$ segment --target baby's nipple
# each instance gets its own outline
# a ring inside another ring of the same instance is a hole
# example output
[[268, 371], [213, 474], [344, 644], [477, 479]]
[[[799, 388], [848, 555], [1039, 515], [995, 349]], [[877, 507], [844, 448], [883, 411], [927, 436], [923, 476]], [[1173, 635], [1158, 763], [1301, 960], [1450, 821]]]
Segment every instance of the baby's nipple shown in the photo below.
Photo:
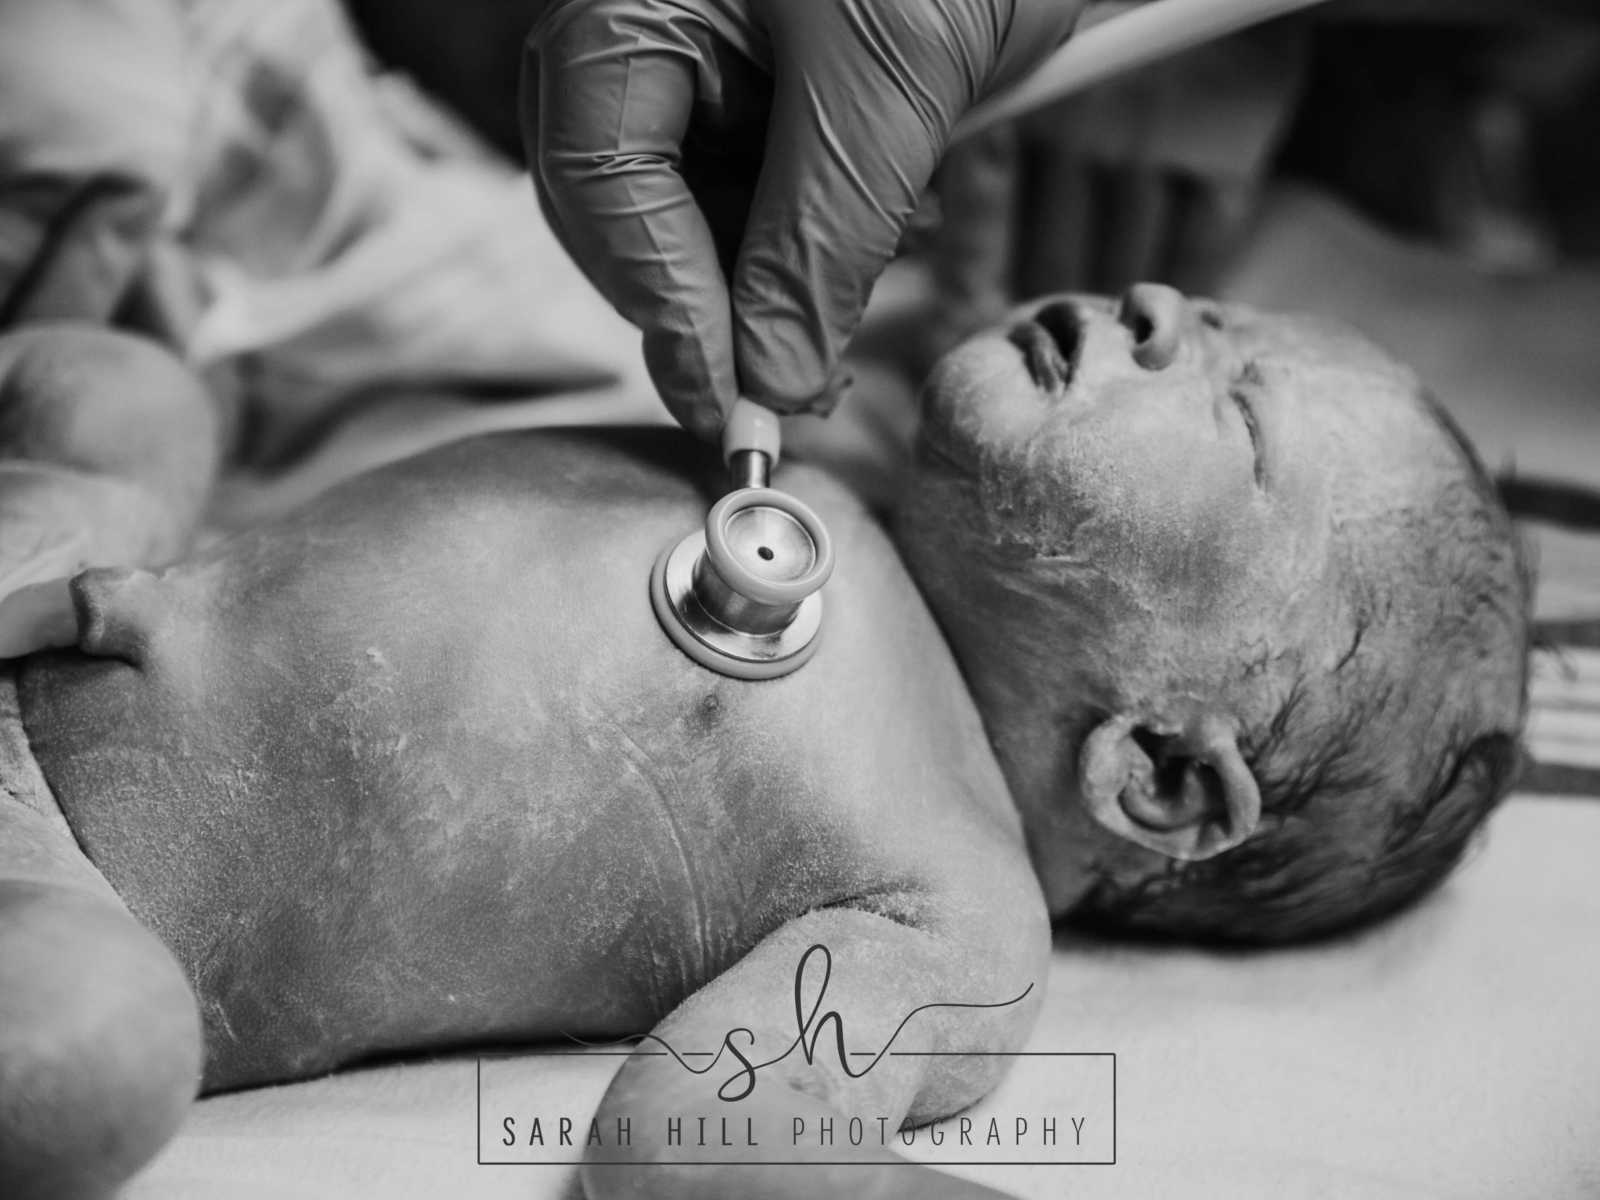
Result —
[[123, 568], [96, 568], [81, 572], [71, 580], [70, 588], [77, 619], [77, 646], [84, 654], [119, 659], [136, 666], [142, 665], [153, 634], [168, 619], [170, 600], [158, 579], [148, 571]]

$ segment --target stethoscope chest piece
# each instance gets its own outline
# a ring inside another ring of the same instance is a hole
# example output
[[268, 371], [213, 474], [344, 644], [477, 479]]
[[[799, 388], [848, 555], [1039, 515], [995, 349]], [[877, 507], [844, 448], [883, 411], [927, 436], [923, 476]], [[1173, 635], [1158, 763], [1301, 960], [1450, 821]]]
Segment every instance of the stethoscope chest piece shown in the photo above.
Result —
[[816, 651], [822, 626], [823, 598], [820, 591], [833, 569], [833, 548], [824, 526], [810, 508], [789, 495], [766, 487], [747, 487], [728, 494], [711, 509], [703, 528], [666, 549], [653, 566], [650, 591], [655, 614], [673, 642], [700, 665], [733, 678], [759, 680], [776, 678], [800, 668]]

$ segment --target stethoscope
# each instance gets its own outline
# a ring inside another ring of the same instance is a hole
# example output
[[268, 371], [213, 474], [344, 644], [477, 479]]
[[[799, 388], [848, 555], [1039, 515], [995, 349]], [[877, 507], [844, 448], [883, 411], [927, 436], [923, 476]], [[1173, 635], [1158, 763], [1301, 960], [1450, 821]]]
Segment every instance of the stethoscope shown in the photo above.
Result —
[[733, 488], [712, 506], [702, 528], [666, 548], [655, 563], [650, 582], [651, 601], [657, 617], [671, 640], [695, 662], [723, 675], [746, 680], [774, 679], [796, 670], [815, 654], [823, 626], [823, 588], [834, 568], [833, 544], [820, 518], [801, 500], [770, 486], [771, 473], [779, 460], [781, 435], [776, 415], [747, 399], [734, 404], [724, 429], [723, 451]]
[[[651, 574], [650, 592], [653, 609], [670, 639], [695, 662], [723, 675], [746, 680], [774, 679], [796, 671], [816, 653], [823, 625], [823, 587], [834, 570], [834, 549], [825, 527], [808, 505], [769, 484], [781, 450], [779, 424], [772, 412], [741, 398], [729, 414], [722, 446], [734, 487], [710, 509], [703, 527], [662, 551]], [[1267, 19], [1317, 4], [1323, 0], [1159, 0], [1104, 20], [1082, 32], [1014, 88], [973, 108], [955, 128], [953, 142], [1122, 72]]]

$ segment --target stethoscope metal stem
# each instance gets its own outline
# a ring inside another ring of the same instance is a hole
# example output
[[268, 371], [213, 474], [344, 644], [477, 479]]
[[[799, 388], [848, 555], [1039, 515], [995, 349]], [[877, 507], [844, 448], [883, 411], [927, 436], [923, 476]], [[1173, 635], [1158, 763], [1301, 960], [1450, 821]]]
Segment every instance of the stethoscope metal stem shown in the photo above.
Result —
[[761, 451], [747, 449], [734, 451], [729, 455], [728, 463], [733, 489], [769, 487], [771, 464], [769, 456]]

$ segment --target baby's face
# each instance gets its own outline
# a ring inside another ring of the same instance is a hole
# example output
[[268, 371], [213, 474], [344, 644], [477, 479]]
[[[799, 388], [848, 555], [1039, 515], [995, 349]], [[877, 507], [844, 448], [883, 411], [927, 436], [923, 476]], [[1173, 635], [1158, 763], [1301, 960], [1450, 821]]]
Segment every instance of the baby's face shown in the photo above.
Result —
[[[1151, 370], [1134, 360], [1136, 334], [1120, 319], [1113, 299], [1071, 298], [1046, 301], [963, 346], [940, 366], [926, 393], [923, 465], [978, 481], [988, 503], [964, 512], [988, 539], [1039, 555], [1066, 557], [1119, 582], [1135, 602], [1203, 620], [1219, 603], [1234, 606], [1231, 617], [1281, 624], [1285, 605], [1327, 569], [1332, 519], [1342, 507], [1383, 504], [1411, 485], [1420, 461], [1437, 456], [1439, 434], [1415, 404], [1411, 377], [1350, 335], [1302, 320], [1265, 316], [1200, 300], [1180, 305], [1175, 353], [1166, 366]], [[1061, 382], [1037, 366], [1040, 342], [1054, 344], [1067, 368]]]
[[1453, 669], [1421, 657], [1405, 621], [1374, 622], [1367, 607], [1431, 602], [1438, 580], [1407, 580], [1403, 514], [1437, 508], [1440, 493], [1465, 473], [1461, 452], [1420, 400], [1415, 378], [1359, 337], [1309, 320], [1272, 316], [1167, 293], [1163, 354], [1149, 355], [1149, 329], [1111, 300], [1073, 297], [1035, 304], [950, 354], [929, 378], [917, 465], [899, 524], [903, 550], [961, 659], [1034, 840], [1035, 857], [1058, 909], [1091, 875], [1118, 868], [1071, 798], [1080, 735], [1097, 719], [1121, 711], [1156, 725], [1181, 723], [1203, 704], [1236, 718], [1243, 745], [1263, 740], [1290, 700], [1308, 739], [1361, 702], [1352, 664], [1386, 654], [1415, 663], [1418, 681], [1440, 684]]

